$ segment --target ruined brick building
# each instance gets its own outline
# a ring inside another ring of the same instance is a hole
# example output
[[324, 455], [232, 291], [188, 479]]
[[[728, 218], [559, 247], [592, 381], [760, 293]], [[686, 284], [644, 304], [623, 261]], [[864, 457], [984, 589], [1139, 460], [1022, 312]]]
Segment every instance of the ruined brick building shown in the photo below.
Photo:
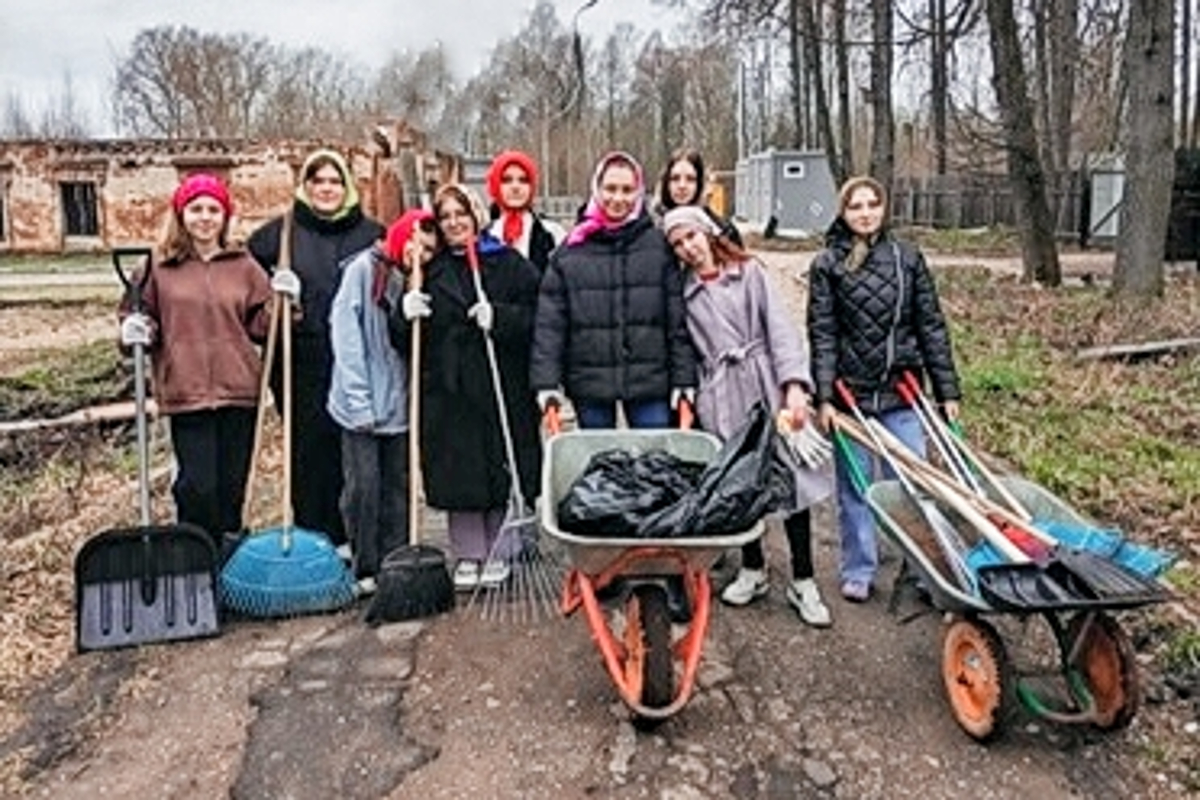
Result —
[[118, 246], [154, 243], [161, 235], [172, 192], [184, 176], [200, 170], [218, 175], [229, 184], [235, 204], [233, 239], [240, 241], [265, 220], [285, 210], [291, 204], [299, 169], [308, 153], [319, 147], [332, 147], [344, 154], [353, 170], [365, 212], [386, 224], [406, 208], [420, 203], [437, 184], [458, 179], [462, 165], [458, 156], [433, 149], [423, 134], [399, 123], [380, 125], [360, 142], [223, 140], [0, 140], [0, 253], [52, 253], [111, 249]]

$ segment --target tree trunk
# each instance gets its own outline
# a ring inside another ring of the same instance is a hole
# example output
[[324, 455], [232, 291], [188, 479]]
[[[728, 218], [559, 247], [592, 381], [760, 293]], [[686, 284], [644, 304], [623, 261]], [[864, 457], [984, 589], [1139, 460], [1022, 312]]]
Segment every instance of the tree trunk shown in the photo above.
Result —
[[805, 147], [805, 127], [803, 93], [803, 72], [801, 62], [801, 38], [798, 15], [798, 5], [801, 0], [788, 0], [788, 14], [789, 76], [792, 90], [791, 97], [793, 130], [793, 146], [798, 149]]
[[846, 0], [833, 0], [834, 51], [834, 60], [837, 69], [836, 82], [839, 111], [839, 147], [842, 157], [841, 172], [845, 177], [854, 173], [853, 142], [853, 134], [850, 95], [850, 72], [848, 50], [846, 38]]
[[992, 62], [996, 67], [993, 72], [993, 82], [1000, 111], [1008, 159], [1009, 177], [1014, 193], [1020, 231], [1025, 281], [1036, 281], [1049, 286], [1061, 286], [1062, 277], [1054, 237], [1054, 228], [1047, 201], [1045, 175], [1039, 156], [1018, 33], [1012, 0], [987, 0], [987, 14], [990, 32]]
[[1191, 55], [1192, 36], [1191, 25], [1192, 0], [1182, 0], [1181, 24], [1180, 93], [1179, 143], [1180, 147], [1195, 147], [1195, 139], [1189, 139], [1189, 122], [1192, 66]]
[[893, 185], [895, 166], [895, 133], [892, 101], [893, 29], [892, 0], [872, 0], [872, 19], [873, 45], [870, 57], [871, 71], [872, 139], [870, 173], [890, 189]]
[[1079, 0], [1058, 0], [1051, 5], [1050, 18], [1050, 127], [1047, 133], [1051, 146], [1055, 196], [1055, 220], [1060, 219], [1068, 185], [1067, 178], [1071, 170], [1072, 111], [1074, 104], [1076, 70], [1079, 54], [1078, 17]]
[[810, 34], [804, 50], [805, 60], [812, 80], [811, 84], [815, 95], [817, 125], [820, 127], [819, 134], [835, 184], [839, 185], [848, 177], [841, 168], [832, 127], [830, 108], [825, 86], [820, 48], [821, 28], [818, 24], [814, 4], [819, 5], [823, 0], [798, 0], [804, 29]]
[[934, 141], [936, 175], [946, 175], [948, 170], [948, 141], [947, 128], [949, 79], [948, 74], [948, 42], [945, 0], [929, 0], [932, 33], [931, 38], [931, 88], [932, 122]]
[[1130, 92], [1125, 141], [1125, 191], [1119, 219], [1119, 232], [1112, 293], [1119, 296], [1140, 297], [1160, 297], [1164, 290], [1163, 260], [1174, 172], [1173, 133], [1173, 83], [1174, 5], [1171, 0], [1131, 0], [1123, 64], [1126, 85], [1139, 88]]

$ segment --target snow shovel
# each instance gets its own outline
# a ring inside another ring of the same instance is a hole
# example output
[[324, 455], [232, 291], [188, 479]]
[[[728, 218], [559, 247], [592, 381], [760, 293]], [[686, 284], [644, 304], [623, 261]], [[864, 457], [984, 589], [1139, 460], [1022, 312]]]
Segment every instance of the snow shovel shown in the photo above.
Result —
[[[220, 632], [215, 595], [217, 554], [209, 534], [193, 524], [155, 525], [151, 523], [146, 399], [145, 348], [141, 343], [133, 345], [138, 465], [139, 526], [105, 530], [86, 541], [75, 560], [76, 646], [79, 652], [213, 636]], [[151, 250], [144, 248], [118, 248], [112, 254], [115, 269], [131, 298], [134, 312], [142, 311], [142, 293], [151, 271]], [[145, 265], [135, 285], [121, 266], [124, 257], [140, 257]]]

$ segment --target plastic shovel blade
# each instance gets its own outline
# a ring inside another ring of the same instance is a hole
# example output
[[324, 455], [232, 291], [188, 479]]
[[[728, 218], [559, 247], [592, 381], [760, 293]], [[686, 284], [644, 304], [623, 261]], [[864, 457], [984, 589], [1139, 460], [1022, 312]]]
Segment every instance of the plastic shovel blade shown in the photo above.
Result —
[[202, 529], [189, 525], [170, 525], [107, 530], [86, 541], [75, 561], [76, 643], [78, 652], [214, 636], [220, 632], [215, 593], [216, 554], [211, 540]]

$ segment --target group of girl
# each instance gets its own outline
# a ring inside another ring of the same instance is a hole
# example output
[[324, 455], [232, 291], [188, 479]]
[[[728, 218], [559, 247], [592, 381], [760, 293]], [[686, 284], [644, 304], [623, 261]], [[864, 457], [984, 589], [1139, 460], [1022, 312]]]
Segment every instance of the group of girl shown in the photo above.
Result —
[[[421, 387], [421, 467], [428, 505], [446, 511], [457, 589], [506, 581], [510, 565], [491, 556], [515, 477], [525, 498], [538, 495], [541, 416], [569, 399], [582, 428], [630, 427], [669, 428], [684, 402], [694, 406], [700, 427], [726, 439], [756, 402], [763, 402], [792, 427], [831, 426], [835, 378], [846, 382], [862, 406], [919, 451], [920, 429], [890, 387], [906, 369], [930, 374], [935, 395], [953, 416], [959, 396], [946, 326], [920, 252], [889, 237], [884, 228], [885, 189], [869, 178], [853, 179], [840, 192], [840, 213], [811, 271], [808, 327], [813, 357], [762, 266], [742, 248], [736, 228], [704, 206], [704, 163], [695, 151], [678, 151], [664, 168], [654, 209], [641, 165], [630, 153], [611, 152], [596, 164], [589, 199], [569, 233], [533, 212], [538, 167], [526, 154], [510, 150], [495, 157], [487, 176], [490, 212], [470, 188], [450, 183], [435, 191], [431, 211], [409, 210], [386, 229], [363, 215], [350, 169], [333, 151], [319, 151], [306, 160], [291, 211], [252, 234], [246, 253], [228, 246], [231, 200], [223, 183], [208, 175], [192, 175], [178, 187], [172, 202], [172, 233], [154, 262], [142, 314], [124, 313], [121, 341], [150, 345], [160, 411], [169, 415], [178, 468], [173, 490], [179, 518], [217, 533], [238, 531], [260, 366], [255, 348], [267, 329], [271, 292], [284, 292], [300, 300], [295, 327], [295, 522], [345, 545], [363, 591], [370, 591], [383, 554], [407, 541], [407, 389]], [[785, 594], [806, 624], [825, 627], [832, 621], [813, 577], [810, 506], [833, 491], [829, 475], [806, 467], [797, 472], [797, 508], [783, 518], [792, 564]], [[872, 521], [841, 463], [837, 473], [842, 539], [841, 594], [851, 602], [868, 599], [878, 564]], [[741, 570], [721, 594], [726, 603], [742, 606], [768, 593], [763, 545], [756, 540], [743, 548]], [[417, 319], [423, 325], [421, 375], [408, 376], [408, 333]], [[501, 426], [484, 338], [492, 340], [509, 424]], [[510, 431], [519, 474], [509, 476], [503, 429]], [[278, 270], [282, 251], [290, 253], [290, 270]]]

